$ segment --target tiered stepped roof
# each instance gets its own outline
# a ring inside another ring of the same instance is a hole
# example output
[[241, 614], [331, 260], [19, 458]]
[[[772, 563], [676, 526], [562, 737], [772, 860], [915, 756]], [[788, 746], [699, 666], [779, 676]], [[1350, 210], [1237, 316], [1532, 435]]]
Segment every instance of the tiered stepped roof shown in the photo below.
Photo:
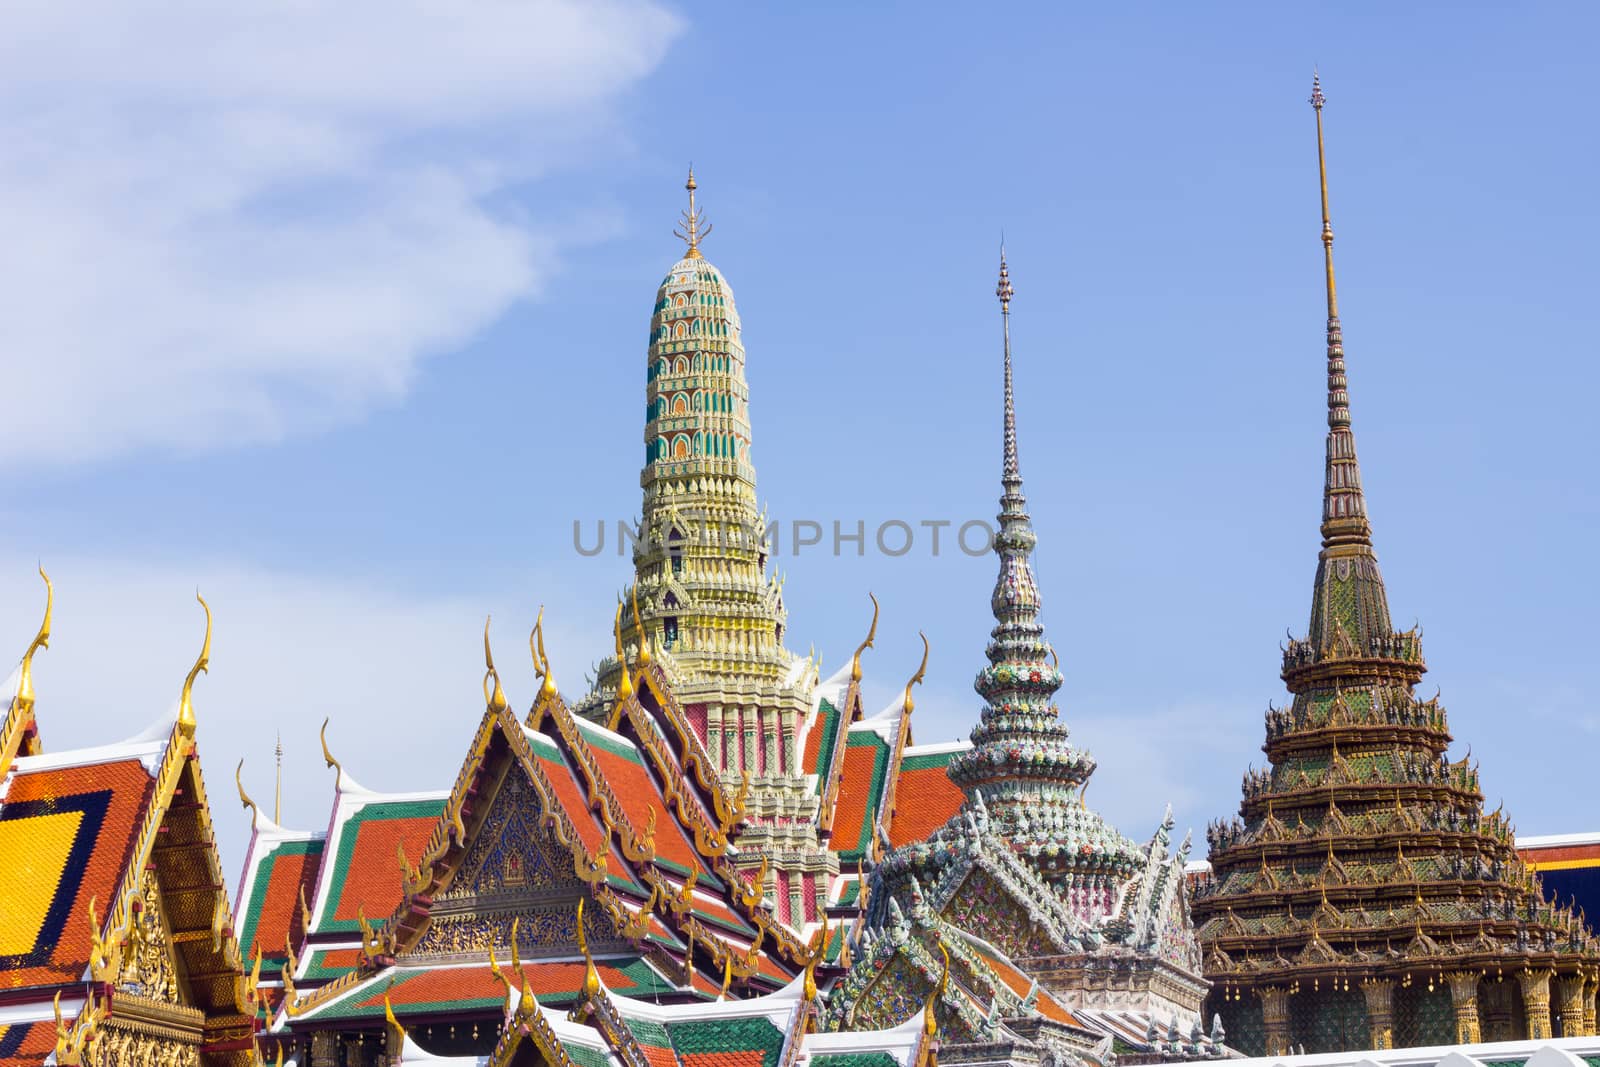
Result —
[[[1395, 630], [1374, 549], [1356, 450], [1335, 284], [1322, 129], [1323, 94], [1314, 86], [1322, 192], [1326, 293], [1327, 443], [1321, 533], [1308, 635], [1285, 648], [1281, 672], [1293, 702], [1266, 712], [1266, 767], [1245, 774], [1239, 816], [1208, 828], [1212, 873], [1196, 885], [1194, 911], [1215, 998], [1242, 1049], [1272, 1053], [1302, 1044], [1313, 1050], [1444, 1041], [1454, 1032], [1476, 1041], [1480, 1020], [1500, 1036], [1550, 1036], [1552, 977], [1561, 989], [1567, 1032], [1592, 1031], [1597, 951], [1591, 934], [1570, 908], [1544, 902], [1530, 867], [1517, 855], [1511, 823], [1499, 810], [1485, 813], [1475, 763], [1446, 754], [1451, 738], [1443, 706], [1413, 692], [1426, 669], [1418, 630]], [[1526, 997], [1495, 988], [1509, 979], [1524, 984]], [[1579, 1004], [1590, 1001], [1587, 1024]]]
[[106, 1062], [115, 1058], [239, 1067], [256, 1062], [250, 1035], [256, 1004], [244, 976], [214, 839], [199, 760], [191, 687], [209, 659], [210, 613], [208, 608], [205, 646], [172, 713], [128, 741], [92, 748], [46, 751], [40, 740], [32, 675], [34, 653], [49, 643], [52, 595], [47, 577], [47, 609], [39, 634], [1, 691], [5, 714], [0, 719], [0, 1063], [15, 1064]]

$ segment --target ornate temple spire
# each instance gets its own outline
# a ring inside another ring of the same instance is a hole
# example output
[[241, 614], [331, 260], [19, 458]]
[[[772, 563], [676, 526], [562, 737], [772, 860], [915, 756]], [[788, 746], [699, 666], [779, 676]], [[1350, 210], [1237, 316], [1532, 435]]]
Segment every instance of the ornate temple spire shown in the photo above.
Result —
[[[1320, 79], [1314, 79], [1311, 103], [1316, 114], [1327, 308], [1328, 427], [1324, 509], [1309, 636], [1285, 647], [1281, 674], [1293, 703], [1267, 710], [1264, 751], [1270, 766], [1246, 773], [1238, 816], [1208, 828], [1210, 874], [1193, 884], [1192, 908], [1213, 999], [1242, 1052], [1281, 1056], [1291, 1040], [1290, 997], [1302, 1019], [1342, 1009], [1351, 984], [1359, 982], [1369, 1032], [1331, 1029], [1305, 1035], [1311, 1052], [1440, 1044], [1477, 1026], [1480, 976], [1504, 971], [1567, 975], [1592, 967], [1593, 949], [1562, 930], [1563, 913], [1542, 905], [1502, 821], [1484, 814], [1476, 769], [1468, 758], [1451, 762], [1448, 718], [1437, 697], [1421, 700], [1414, 690], [1426, 669], [1417, 632], [1394, 633], [1372, 543], [1356, 460], [1335, 285]], [[1444, 973], [1443, 959], [1457, 979], [1449, 990], [1456, 1018], [1401, 1020], [1401, 989]], [[1548, 977], [1523, 986], [1528, 1034], [1550, 1030], [1537, 1013], [1548, 1009]], [[1309, 916], [1294, 898], [1312, 870], [1320, 903]], [[1508, 1010], [1495, 1025], [1500, 1040], [1524, 1037]], [[1475, 941], [1458, 940], [1458, 916], [1480, 917]]]
[[[974, 687], [985, 703], [980, 722], [971, 735], [975, 748], [953, 759], [948, 774], [967, 793], [969, 804], [981, 803], [1020, 850], [1038, 846], [1031, 854], [1058, 853], [1082, 809], [1075, 797], [1095, 767], [1092, 757], [1069, 746], [1068, 731], [1052, 698], [1063, 682], [1039, 618], [1041, 602], [1029, 559], [1037, 541], [1028, 512], [1018, 457], [1009, 317], [1014, 292], [1003, 250], [996, 293], [1001, 305], [1003, 340], [1003, 456], [997, 532], [994, 545], [1000, 568], [990, 602], [995, 621], [986, 653], [990, 664], [979, 673]], [[1111, 834], [1105, 843], [1116, 849], [1121, 843]]]
[[784, 614], [780, 584], [766, 573], [765, 523], [757, 499], [742, 329], [731, 288], [717, 267], [703, 256], [699, 245], [711, 231], [696, 201], [697, 179], [691, 167], [685, 186], [690, 201], [677, 234], [688, 246], [658, 287], [651, 320], [646, 371], [645, 467], [641, 473], [642, 521], [634, 551], [635, 583], [623, 593], [632, 609], [619, 618], [621, 645], [617, 658], [600, 671], [602, 686], [609, 692], [622, 688], [619, 662], [635, 648], [675, 669], [680, 687], [697, 677], [708, 682], [704, 700], [719, 704], [730, 686], [772, 684], [788, 676], [792, 658], [782, 645]]
[[697, 185], [691, 163], [685, 185], [689, 195], [689, 206], [687, 211], [682, 214], [682, 230], [674, 230], [675, 235], [687, 243], [685, 258], [690, 259], [702, 258], [698, 243], [705, 237], [709, 236], [713, 228], [711, 224], [704, 224], [704, 215], [696, 208], [695, 195]]
[[1325, 545], [1346, 544], [1371, 545], [1370, 534], [1351, 424], [1348, 390], [1342, 347], [1342, 337], [1338, 311], [1333, 252], [1333, 233], [1330, 214], [1322, 111], [1325, 100], [1318, 75], [1314, 75], [1313, 92], [1310, 100], [1316, 116], [1322, 219], [1321, 239], [1324, 247], [1327, 315], [1328, 441], [1322, 532]]
[[1316, 118], [1327, 312], [1326, 339], [1328, 426], [1321, 531], [1322, 545], [1308, 643], [1319, 655], [1340, 644], [1344, 653], [1370, 654], [1375, 639], [1387, 640], [1393, 634], [1387, 601], [1373, 548], [1352, 424], [1336, 288], [1322, 113], [1325, 101], [1318, 76], [1314, 75], [1311, 102]]
[[[1029, 560], [1036, 541], [1027, 509], [1019, 463], [1014, 402], [1012, 351], [1009, 326], [1009, 307], [1014, 293], [1002, 244], [997, 295], [1001, 305], [1003, 334], [1003, 375], [1004, 389], [1002, 489], [995, 547], [1002, 563], [991, 603], [998, 624], [994, 635], [998, 642], [1001, 628], [1011, 624], [1032, 627], [1040, 646], [1038, 651], [1041, 664], [1051, 650], [1043, 641], [1043, 629], [1036, 622], [1040, 603]], [[991, 644], [990, 659], [995, 660], [996, 646]]]

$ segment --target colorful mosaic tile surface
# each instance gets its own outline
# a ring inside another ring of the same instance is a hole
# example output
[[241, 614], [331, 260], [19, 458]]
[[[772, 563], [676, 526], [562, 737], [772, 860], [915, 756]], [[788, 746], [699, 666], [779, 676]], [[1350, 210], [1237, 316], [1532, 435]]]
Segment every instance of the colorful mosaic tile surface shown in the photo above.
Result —
[[[826, 698], [819, 701], [819, 709], [815, 720], [810, 726], [803, 755], [803, 770], [808, 774], [822, 774], [831, 764], [839, 715], [839, 711]], [[818, 790], [824, 787], [819, 777]]]
[[699, 871], [699, 884], [721, 888], [721, 882], [705, 866], [676, 816], [669, 811], [638, 749], [614, 736], [602, 733], [579, 722], [597, 764], [629, 820], [638, 829], [648, 824], [653, 810], [656, 824], [656, 863], [683, 875]]
[[90, 766], [68, 767], [15, 775], [0, 806], [0, 990], [77, 981], [87, 965], [91, 938], [87, 910], [90, 897], [97, 898], [103, 916], [119, 882], [153, 786], [153, 780], [138, 760], [128, 760]]
[[845, 861], [854, 861], [865, 856], [870, 845], [873, 820], [881, 803], [890, 751], [889, 744], [875, 732], [861, 730], [848, 735], [841, 785], [835, 812], [832, 846]]
[[665, 1028], [684, 1067], [777, 1067], [785, 1039], [785, 1034], [766, 1018], [735, 1018], [664, 1024]]
[[53, 1023], [35, 1022], [0, 1026], [0, 1064], [4, 1067], [30, 1067], [44, 1062], [47, 1056], [55, 1051], [55, 1032]]
[[902, 761], [896, 788], [895, 809], [890, 827], [890, 845], [894, 848], [925, 839], [935, 830], [942, 826], [958, 811], [965, 799], [964, 792], [947, 777], [946, 769], [950, 761], [960, 750], [927, 755], [907, 755]]
[[262, 954], [262, 975], [277, 976], [286, 958], [285, 945], [298, 909], [302, 893], [308, 902], [314, 898], [316, 881], [324, 846], [321, 840], [286, 841], [276, 845], [257, 865], [255, 876], [248, 890], [248, 910], [241, 916], [239, 942], [246, 956], [252, 959], [258, 947]]
[[366, 804], [334, 831], [338, 849], [332, 858], [334, 865], [327, 896], [331, 904], [319, 904], [315, 933], [354, 932], [359, 930], [358, 909], [364, 907], [368, 919], [375, 922], [391, 913], [402, 897], [401, 872], [396, 850], [401, 845], [411, 863], [417, 863], [446, 803], [442, 798], [406, 801], [378, 801]]
[[[381, 975], [365, 988], [317, 1013], [319, 1018], [382, 1018], [385, 993], [398, 1016], [497, 1013], [503, 1005], [504, 987], [486, 966], [397, 970], [390, 976]], [[583, 961], [544, 961], [524, 963], [530, 989], [544, 1006], [557, 1007], [573, 1002], [582, 986], [586, 969]], [[639, 957], [597, 963], [597, 969], [607, 988], [626, 996], [649, 997], [673, 992], [674, 987]]]

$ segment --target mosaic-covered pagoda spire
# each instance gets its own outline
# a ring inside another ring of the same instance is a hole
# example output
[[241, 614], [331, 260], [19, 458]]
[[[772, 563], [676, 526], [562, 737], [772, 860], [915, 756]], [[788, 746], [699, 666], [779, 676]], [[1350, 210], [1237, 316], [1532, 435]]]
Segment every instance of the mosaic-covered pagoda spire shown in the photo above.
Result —
[[[1155, 1018], [1193, 1032], [1206, 989], [1184, 892], [1188, 837], [1173, 852], [1171, 808], [1146, 844], [1135, 844], [1084, 803], [1083, 790], [1096, 765], [1088, 754], [1073, 748], [1054, 698], [1063, 680], [1040, 620], [1041, 602], [1030, 558], [1036, 543], [1019, 464], [1010, 329], [1011, 279], [1002, 250], [998, 287], [1003, 333], [1003, 447], [996, 552], [999, 570], [990, 605], [995, 621], [975, 687], [984, 704], [969, 747], [950, 757], [945, 772], [964, 795], [959, 808], [925, 839], [905, 842], [873, 869], [857, 963], [830, 995], [834, 1023], [856, 1028], [887, 1016], [885, 1006], [905, 1002], [936, 945], [957, 958], [968, 997], [991, 1006], [979, 1031], [993, 1038], [996, 1022], [1039, 1015], [1044, 991], [1058, 1004], [1107, 1012], [1143, 1031]], [[971, 977], [988, 972], [1030, 976], [1034, 991], [1007, 978], [1017, 1001]], [[982, 943], [981, 958], [962, 959], [962, 944]]]
[[[757, 500], [740, 321], [729, 284], [700, 249], [712, 229], [694, 200], [697, 185], [692, 168], [685, 186], [690, 198], [678, 235], [688, 246], [660, 285], [652, 317], [648, 355], [642, 525], [634, 556], [641, 619], [650, 642], [689, 675], [729, 675], [770, 680], [781, 676], [792, 659], [781, 647], [784, 616], [779, 583], [767, 577], [762, 518]], [[639, 636], [630, 624], [624, 638], [635, 646]]]
[[[1301, 1044], [1311, 1052], [1551, 1036], [1551, 989], [1583, 991], [1595, 970], [1595, 951], [1581, 921], [1542, 902], [1535, 880], [1516, 855], [1512, 827], [1498, 812], [1485, 816], [1475, 765], [1446, 756], [1451, 739], [1443, 706], [1413, 693], [1426, 668], [1416, 631], [1394, 632], [1373, 546], [1356, 456], [1334, 273], [1320, 81], [1314, 80], [1327, 312], [1327, 449], [1319, 552], [1308, 636], [1285, 647], [1281, 673], [1293, 703], [1267, 711], [1265, 751], [1270, 767], [1246, 773], [1239, 817], [1208, 828], [1212, 874], [1196, 888], [1192, 910], [1203, 946], [1206, 976], [1215, 984], [1210, 1009], [1222, 1011], [1232, 1045], [1248, 1053], [1276, 1055]], [[1574, 999], [1560, 1024], [1570, 1034], [1584, 1026], [1582, 1006]]]
[[815, 916], [838, 869], [837, 858], [817, 834], [819, 798], [803, 765], [803, 725], [812, 711], [816, 666], [784, 647], [785, 610], [780, 579], [769, 576], [765, 518], [758, 505], [741, 320], [728, 281], [702, 251], [711, 228], [696, 201], [697, 183], [692, 167], [685, 185], [689, 202], [677, 234], [688, 246], [660, 283], [652, 310], [647, 354], [641, 525], [633, 553], [634, 578], [617, 613], [617, 657], [601, 663], [595, 687], [578, 709], [583, 715], [617, 725], [631, 686], [622, 685], [622, 659], [638, 669], [647, 657], [666, 681], [648, 700], [676, 750], [702, 750], [730, 803], [739, 795], [744, 817], [734, 838], [750, 874], [765, 856], [774, 860], [766, 884], [797, 924]]
[[979, 672], [973, 686], [986, 703], [970, 736], [975, 747], [952, 760], [948, 774], [972, 802], [986, 806], [989, 817], [1018, 850], [1037, 857], [1052, 875], [1066, 875], [1074, 864], [1067, 852], [1087, 844], [1096, 855], [1102, 845], [1134, 864], [1133, 845], [1094, 817], [1094, 842], [1077, 841], [1075, 830], [1088, 828], [1091, 814], [1082, 807], [1080, 792], [1096, 765], [1090, 755], [1068, 744], [1068, 730], [1053, 699], [1063, 679], [1039, 618], [1041, 602], [1030, 559], [1037, 540], [1028, 512], [1018, 456], [1009, 316], [1014, 291], [1002, 250], [997, 294], [1002, 310], [1004, 387], [1002, 487], [994, 547], [1000, 566], [990, 604], [996, 621], [986, 651], [989, 665]]

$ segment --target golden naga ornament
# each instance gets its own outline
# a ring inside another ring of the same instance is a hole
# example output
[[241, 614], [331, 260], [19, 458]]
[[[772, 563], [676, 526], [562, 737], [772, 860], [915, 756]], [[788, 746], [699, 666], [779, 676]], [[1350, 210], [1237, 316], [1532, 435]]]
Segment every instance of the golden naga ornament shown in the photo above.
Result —
[[644, 832], [636, 835], [627, 826], [626, 822], [622, 823], [623, 830], [621, 844], [624, 856], [631, 862], [644, 863], [653, 859], [655, 852], [655, 836], [657, 824], [655, 809], [651, 806], [648, 810], [646, 826]]
[[508, 702], [501, 684], [501, 680], [493, 660], [489, 634], [490, 626], [490, 617], [486, 617], [484, 632], [484, 653], [486, 669], [483, 681], [483, 688], [486, 705], [489, 710], [497, 714], [508, 709]]
[[712, 791], [713, 806], [720, 832], [723, 837], [729, 837], [739, 822], [743, 820], [746, 810], [746, 803], [750, 787], [750, 775], [748, 770], [742, 772], [740, 787], [735, 791], [732, 801], [724, 799], [722, 790], [718, 788]]
[[873, 605], [873, 615], [867, 636], [853, 653], [850, 677], [852, 682], [859, 682], [862, 676], [861, 663], [861, 655], [866, 649], [874, 647], [874, 643], [879, 615], [879, 605], [874, 594], [869, 591], [869, 596]]
[[34, 693], [31, 674], [32, 657], [40, 649], [47, 649], [51, 632], [53, 609], [53, 584], [41, 564], [38, 571], [46, 586], [47, 600], [42, 622], [36, 635], [25, 652], [21, 662], [18, 685], [14, 699], [14, 705], [20, 710], [30, 710], [34, 702]]
[[197, 676], [203, 672], [208, 674], [212, 632], [212, 614], [206, 601], [197, 590], [196, 599], [204, 609], [206, 620], [205, 634], [201, 652], [188, 674], [182, 687], [177, 723], [178, 729], [184, 736], [192, 739], [197, 725], [192, 704], [192, 689]]
[[659, 881], [652, 883], [650, 897], [641, 907], [626, 918], [619, 926], [619, 931], [622, 937], [635, 942], [648, 934], [652, 915], [661, 902], [661, 890]]
[[619, 668], [619, 677], [616, 695], [617, 704], [626, 703], [633, 695], [633, 687], [621, 635], [621, 623], [623, 606], [619, 598], [616, 608], [614, 623], [615, 647], [615, 655]]
[[541, 679], [540, 696], [544, 699], [554, 698], [558, 692], [545, 650], [542, 622], [544, 608], [542, 604], [538, 610], [535, 623], [529, 638], [530, 652], [534, 662], [536, 673]]
[[576, 922], [576, 937], [578, 948], [585, 961], [585, 972], [583, 990], [586, 997], [591, 999], [597, 997], [601, 990], [600, 978], [589, 948], [584, 917], [584, 899], [580, 898], [577, 905]]
[[691, 871], [680, 890], [675, 893], [669, 902], [669, 907], [673, 914], [682, 915], [690, 911], [693, 906], [693, 891], [697, 881], [699, 873], [697, 869]]
[[638, 605], [637, 592], [637, 582], [629, 589], [633, 620], [638, 640], [637, 662], [642, 668], [651, 662], [650, 639], [642, 623]]
[[768, 856], [763, 856], [760, 865], [747, 887], [743, 887], [738, 890], [740, 903], [747, 909], [756, 908], [765, 897], [765, 882], [769, 867], [769, 860]]

